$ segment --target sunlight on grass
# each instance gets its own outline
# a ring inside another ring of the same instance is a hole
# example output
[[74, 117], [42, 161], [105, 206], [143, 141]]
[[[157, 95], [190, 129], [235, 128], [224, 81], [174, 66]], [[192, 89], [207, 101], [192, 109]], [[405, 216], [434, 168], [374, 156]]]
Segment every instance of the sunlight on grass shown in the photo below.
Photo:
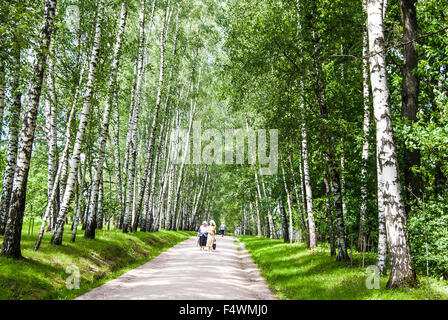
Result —
[[[22, 237], [22, 254], [26, 260], [14, 260], [0, 257], [0, 299], [71, 299], [148, 261], [170, 247], [192, 236], [193, 232], [183, 231], [162, 231], [151, 233], [140, 232], [125, 234], [120, 231], [106, 231], [98, 230], [96, 240], [84, 239], [82, 230], [78, 230], [77, 238], [75, 244], [69, 241], [71, 234], [69, 227], [65, 231], [63, 242], [61, 246], [50, 245], [51, 234], [45, 234], [40, 249], [36, 252], [33, 247], [37, 234], [38, 227], [35, 227], [35, 232], [29, 235], [24, 233]], [[70, 275], [65, 272], [67, 267], [73, 265], [78, 266], [80, 273], [80, 289], [74, 290], [67, 290], [65, 280]], [[0, 243], [4, 240], [0, 236]]]
[[[304, 244], [300, 245], [285, 243], [281, 240], [276, 240], [251, 236], [239, 236], [241, 240], [260, 269], [262, 274], [275, 294], [282, 299], [300, 300], [305, 299], [376, 299], [394, 299], [398, 300], [413, 299], [426, 299], [427, 295], [426, 278], [420, 278], [420, 287], [416, 289], [405, 288], [394, 290], [386, 290], [387, 277], [380, 277], [380, 289], [367, 289], [366, 284], [366, 279], [369, 275], [362, 266], [362, 257], [360, 253], [353, 251], [353, 267], [349, 262], [337, 262], [335, 257], [331, 257], [328, 248], [324, 247], [308, 250]], [[431, 279], [431, 299], [448, 299], [448, 282]], [[365, 253], [364, 267], [375, 264], [376, 258], [373, 253]]]

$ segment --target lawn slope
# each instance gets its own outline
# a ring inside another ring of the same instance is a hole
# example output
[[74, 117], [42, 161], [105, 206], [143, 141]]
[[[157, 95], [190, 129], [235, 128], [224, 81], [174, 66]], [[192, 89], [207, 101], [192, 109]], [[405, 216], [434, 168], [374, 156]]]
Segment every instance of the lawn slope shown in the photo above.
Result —
[[[375, 255], [371, 253], [365, 255], [364, 268], [362, 268], [362, 257], [358, 252], [353, 251], [353, 266], [348, 262], [337, 262], [335, 257], [331, 257], [328, 248], [321, 247], [311, 250], [306, 249], [305, 245], [301, 245], [285, 243], [281, 240], [270, 239], [253, 236], [240, 236], [239, 238], [244, 244], [274, 293], [280, 298], [297, 300], [306, 299], [411, 299], [425, 299], [427, 296], [426, 277], [420, 277], [420, 287], [416, 289], [408, 289], [386, 290], [387, 277], [380, 277], [380, 289], [367, 289], [366, 280], [371, 273], [367, 273], [366, 266], [375, 265]], [[430, 279], [431, 299], [448, 299], [448, 282]]]
[[[152, 233], [140, 232], [125, 234], [120, 231], [97, 231], [96, 240], [87, 239], [83, 238], [83, 231], [79, 230], [75, 244], [69, 241], [70, 231], [66, 230], [63, 241], [63, 245], [57, 246], [49, 244], [51, 234], [45, 235], [40, 248], [37, 252], [33, 251], [33, 245], [37, 234], [22, 235], [22, 253], [25, 260], [14, 260], [0, 257], [0, 299], [71, 299], [148, 261], [170, 247], [192, 236], [193, 232], [179, 231], [161, 231]], [[78, 267], [80, 275], [80, 288], [71, 290], [66, 288], [67, 268], [73, 266]], [[4, 240], [0, 236], [0, 243]]]

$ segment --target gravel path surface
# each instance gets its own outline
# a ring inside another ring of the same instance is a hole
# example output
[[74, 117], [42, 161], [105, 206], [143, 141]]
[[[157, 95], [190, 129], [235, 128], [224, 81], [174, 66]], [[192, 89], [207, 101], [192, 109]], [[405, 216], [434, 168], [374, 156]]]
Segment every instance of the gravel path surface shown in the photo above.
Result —
[[119, 277], [76, 298], [84, 300], [118, 299], [123, 300], [131, 299], [196, 300], [230, 299], [241, 300], [245, 299], [252, 300], [276, 299], [269, 289], [265, 280], [261, 277], [258, 269], [247, 252], [242, 243], [235, 244], [236, 238], [228, 236], [223, 237], [217, 236], [217, 247], [215, 252], [201, 251], [197, 245], [197, 238], [194, 237], [184, 241], [169, 249], [150, 261], [126, 273]]

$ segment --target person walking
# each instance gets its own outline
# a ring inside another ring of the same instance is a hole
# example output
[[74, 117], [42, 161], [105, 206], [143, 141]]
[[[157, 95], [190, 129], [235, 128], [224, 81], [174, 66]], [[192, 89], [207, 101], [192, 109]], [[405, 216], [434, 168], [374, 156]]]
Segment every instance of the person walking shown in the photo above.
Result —
[[221, 223], [220, 228], [220, 233], [223, 238], [225, 233], [226, 227], [224, 223]]
[[199, 228], [198, 231], [199, 240], [199, 244], [201, 251], [202, 249], [203, 251], [207, 244], [208, 232], [207, 222], [205, 221], [204, 220], [202, 224]]
[[206, 245], [209, 251], [211, 252], [213, 249], [213, 245], [215, 241], [216, 231], [216, 224], [212, 219], [207, 229], [207, 241]]

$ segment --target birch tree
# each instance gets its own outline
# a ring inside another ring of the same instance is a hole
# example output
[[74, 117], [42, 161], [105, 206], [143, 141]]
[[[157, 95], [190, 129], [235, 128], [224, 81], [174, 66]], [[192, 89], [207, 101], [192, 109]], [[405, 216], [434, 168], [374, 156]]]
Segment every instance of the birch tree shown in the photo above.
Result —
[[291, 196], [286, 180], [285, 172], [283, 164], [281, 167], [282, 171], [282, 175], [284, 186], [285, 191], [287, 199], [288, 210], [289, 216], [289, 242], [292, 243], [293, 241], [294, 236], [293, 235], [293, 220], [292, 203]]
[[95, 238], [95, 229], [96, 215], [98, 203], [98, 192], [100, 188], [103, 177], [103, 171], [107, 137], [109, 130], [109, 123], [110, 113], [114, 98], [117, 94], [117, 74], [119, 66], [120, 54], [125, 26], [126, 26], [127, 12], [126, 2], [124, 0], [122, 3], [115, 46], [113, 54], [112, 63], [110, 72], [108, 96], [103, 113], [103, 117], [98, 144], [99, 148], [98, 161], [96, 169], [95, 177], [92, 183], [92, 198], [88, 212], [87, 225], [86, 223], [85, 236], [87, 238]]
[[65, 219], [70, 207], [70, 204], [74, 193], [74, 189], [78, 173], [80, 158], [83, 141], [91, 108], [95, 77], [99, 56], [102, 23], [103, 15], [103, 4], [102, 0], [99, 0], [97, 16], [96, 20], [94, 41], [92, 49], [87, 80], [86, 89], [84, 96], [84, 101], [74, 145], [70, 165], [70, 169], [68, 177], [67, 184], [59, 211], [51, 241], [54, 245], [60, 245], [62, 242], [62, 238], [64, 229]]
[[[54, 78], [54, 67], [53, 58], [48, 59], [48, 64], [46, 80], [46, 84], [47, 92], [45, 100], [46, 129], [48, 148], [48, 162], [47, 185], [47, 189], [48, 199], [51, 200], [51, 194], [55, 180], [58, 163], [57, 165], [57, 139], [56, 122], [57, 118], [56, 101]], [[52, 211], [50, 215], [53, 221], [55, 221], [57, 212], [57, 205], [55, 202], [52, 206]], [[54, 43], [50, 47], [50, 52], [54, 53]], [[58, 198], [53, 201], [59, 200]], [[52, 226], [48, 228], [52, 229]]]
[[[306, 204], [307, 213], [308, 217], [309, 239], [309, 248], [313, 248], [317, 247], [317, 242], [315, 222], [314, 220], [313, 205], [312, 190], [309, 170], [308, 157], [307, 137], [306, 130], [305, 122], [303, 121], [301, 125], [301, 148], [302, 146], [301, 154], [301, 158], [303, 162], [303, 169], [305, 190]], [[301, 110], [304, 110], [303, 106]]]
[[6, 162], [0, 206], [0, 234], [4, 235], [8, 213], [12, 189], [12, 185], [14, 177], [14, 173], [16, 165], [18, 145], [18, 137], [20, 129], [20, 114], [22, 107], [21, 100], [22, 96], [20, 88], [20, 48], [14, 52], [13, 58], [17, 68], [14, 71], [12, 83], [13, 103], [10, 112], [9, 135], [7, 150]]
[[[39, 248], [44, 234], [46, 222], [54, 210], [53, 206], [55, 203], [56, 199], [59, 195], [58, 188], [60, 183], [64, 179], [63, 176], [67, 169], [67, 161], [68, 157], [71, 138], [71, 126], [76, 114], [76, 108], [78, 101], [78, 96], [83, 80], [86, 64], [87, 66], [87, 59], [82, 67], [79, 82], [73, 101], [68, 119], [67, 124], [65, 135], [65, 143], [64, 148], [61, 154], [61, 159], [59, 163], [50, 195], [50, 196], [47, 202], [47, 207], [43, 217], [40, 230], [34, 246], [34, 250], [38, 250]], [[72, 242], [74, 242], [74, 237], [72, 237]]]
[[[367, 211], [367, 166], [369, 146], [370, 112], [370, 100], [369, 77], [368, 39], [367, 29], [366, 27], [363, 36], [363, 104], [364, 108], [363, 127], [362, 161], [361, 176], [361, 199], [360, 218], [359, 227], [358, 246], [358, 250], [362, 250], [363, 245], [366, 241], [365, 227]], [[366, 0], [363, 0], [363, 8], [366, 12]]]
[[131, 231], [132, 225], [132, 214], [134, 209], [135, 183], [135, 177], [137, 153], [138, 124], [139, 120], [140, 104], [144, 72], [144, 57], [145, 25], [145, 0], [141, 0], [139, 16], [139, 52], [138, 57], [137, 78], [134, 101], [133, 119], [130, 128], [130, 137], [129, 144], [127, 144], [129, 151], [129, 162], [127, 187], [126, 204], [126, 213], [123, 228], [123, 232]]
[[46, 0], [44, 6], [44, 14], [39, 36], [39, 40], [34, 57], [33, 74], [30, 80], [30, 84], [28, 94], [28, 103], [25, 112], [20, 139], [13, 185], [8, 216], [3, 243], [1, 255], [17, 259], [21, 258], [21, 234], [26, 198], [26, 190], [35, 130], [41, 91], [47, 57], [47, 52], [51, 43], [54, 27], [54, 23], [57, 3], [56, 0]]
[[5, 77], [5, 67], [3, 61], [2, 62], [3, 58], [2, 56], [0, 60], [0, 130], [1, 128], [2, 121], [3, 117], [3, 114], [5, 106], [5, 88], [6, 84]]
[[150, 131], [150, 137], [149, 135], [147, 150], [148, 148], [148, 155], [146, 161], [145, 167], [143, 172], [138, 195], [138, 199], [136, 209], [136, 218], [134, 222], [133, 230], [136, 231], [137, 227], [140, 217], [143, 204], [143, 200], [148, 179], [150, 179], [149, 172], [152, 167], [152, 163], [154, 156], [154, 143], [155, 139], [159, 113], [161, 102], [162, 92], [162, 88], [164, 84], [165, 58], [165, 49], [168, 26], [171, 13], [172, 11], [168, 5], [164, 17], [162, 30], [160, 40], [161, 53], [160, 56], [160, 65], [159, 72], [158, 89], [156, 99], [156, 103], [153, 115], [153, 119]]
[[393, 136], [390, 103], [390, 97], [386, 74], [385, 48], [383, 22], [383, 0], [368, 0], [367, 6], [370, 66], [370, 77], [373, 96], [374, 117], [376, 125], [376, 134], [378, 165], [377, 174], [381, 185], [379, 189], [379, 201], [384, 209], [390, 262], [390, 275], [387, 287], [394, 288], [406, 285], [415, 286], [417, 281], [411, 257], [406, 228], [406, 219], [398, 172], [396, 150]]
[[[296, 198], [297, 205], [299, 213], [300, 220], [304, 231], [307, 244], [307, 246], [309, 246], [308, 242], [309, 242], [308, 228], [304, 216], [304, 212], [306, 211], [303, 205], [304, 199], [302, 195], [302, 201], [300, 201], [299, 190], [298, 191], [297, 181], [296, 181], [294, 168], [293, 166], [292, 155], [290, 152], [288, 158], [289, 159], [290, 171]], [[300, 179], [301, 189], [303, 194], [303, 186], [302, 179]], [[300, 173], [301, 171], [301, 163], [300, 165]], [[301, 173], [300, 176], [301, 178]]]
[[[191, 153], [189, 152], [190, 146], [190, 141], [188, 138], [184, 147], [182, 151], [182, 159], [181, 164], [179, 169], [178, 180], [176, 191], [173, 204], [173, 219], [171, 223], [171, 227], [177, 229], [177, 222], [178, 214], [177, 216], [178, 202], [178, 198], [179, 198], [183, 180], [185, 164], [187, 160], [187, 156]], [[188, 125], [187, 137], [189, 137], [191, 133], [194, 118], [197, 106], [197, 102], [200, 87], [201, 73], [201, 67], [199, 67], [197, 79], [196, 89], [196, 93], [195, 98], [191, 99], [190, 106], [189, 127]], [[194, 67], [196, 62], [195, 60], [193, 65], [192, 80], [194, 77], [195, 69]], [[197, 51], [196, 56], [197, 58]]]

